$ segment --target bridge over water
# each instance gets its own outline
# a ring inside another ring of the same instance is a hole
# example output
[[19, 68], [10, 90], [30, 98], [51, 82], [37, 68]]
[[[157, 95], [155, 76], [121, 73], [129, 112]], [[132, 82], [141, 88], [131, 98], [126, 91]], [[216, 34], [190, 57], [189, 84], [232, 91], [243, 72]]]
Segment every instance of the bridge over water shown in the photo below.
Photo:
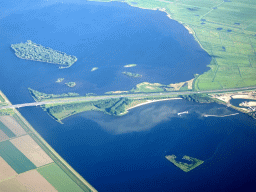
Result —
[[172, 92], [152, 93], [145, 93], [118, 95], [106, 95], [96, 96], [73, 98], [68, 98], [56, 99], [49, 101], [36, 102], [30, 103], [16, 104], [14, 105], [0, 106], [0, 109], [4, 109], [17, 108], [33, 106], [38, 106], [48, 104], [67, 103], [80, 102], [87, 101], [91, 101], [116, 98], [126, 97], [131, 98], [138, 97], [136, 98], [151, 96], [168, 96], [193, 94], [204, 93], [216, 93], [229, 92], [233, 92], [247, 90], [252, 90], [256, 89], [256, 86], [252, 87], [248, 87], [232, 89], [213, 90], [205, 91], [194, 91], [176, 92]]

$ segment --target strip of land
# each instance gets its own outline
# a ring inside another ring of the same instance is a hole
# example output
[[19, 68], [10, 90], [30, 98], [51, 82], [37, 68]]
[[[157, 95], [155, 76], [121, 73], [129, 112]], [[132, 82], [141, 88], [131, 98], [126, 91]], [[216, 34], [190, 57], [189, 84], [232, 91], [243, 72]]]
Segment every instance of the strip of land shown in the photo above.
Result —
[[[1, 130], [8, 134], [6, 138], [1, 137], [0, 144], [0, 191], [38, 191], [40, 188], [40, 191], [84, 191], [88, 192], [97, 191], [65, 161], [49, 145], [33, 128], [22, 116], [16, 109], [2, 109], [0, 112], [0, 123], [2, 123]], [[12, 105], [0, 90], [0, 95], [6, 105]]]

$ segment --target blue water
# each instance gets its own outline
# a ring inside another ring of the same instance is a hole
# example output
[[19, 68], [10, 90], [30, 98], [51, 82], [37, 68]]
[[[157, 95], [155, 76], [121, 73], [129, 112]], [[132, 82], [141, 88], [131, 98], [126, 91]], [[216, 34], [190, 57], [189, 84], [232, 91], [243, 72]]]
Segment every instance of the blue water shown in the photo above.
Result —
[[[33, 101], [27, 90], [28, 87], [48, 93], [60, 93], [72, 91], [84, 94], [91, 92], [99, 94], [113, 90], [130, 90], [138, 83], [146, 81], [167, 84], [191, 79], [195, 73], [202, 73], [207, 70], [206, 65], [210, 63], [211, 59], [207, 53], [203, 51], [197, 43], [184, 27], [178, 23], [169, 19], [164, 12], [135, 8], [124, 3], [116, 2], [104, 3], [66, 0], [60, 1], [18, 1], [14, 0], [0, 3], [1, 18], [0, 23], [0, 87], [13, 104]], [[66, 119], [62, 125], [53, 120], [39, 107], [23, 108], [19, 110], [48, 143], [89, 182], [99, 191], [233, 191], [239, 187], [250, 186], [254, 185], [255, 172], [255, 121], [243, 114], [222, 118], [209, 117], [204, 119], [203, 114], [230, 114], [236, 112], [223, 106], [212, 104], [198, 104], [185, 101], [170, 101], [146, 105], [132, 110], [127, 115], [120, 117], [114, 117], [95, 112], [88, 112], [79, 114]], [[24, 42], [29, 39], [36, 43], [76, 56], [78, 60], [71, 68], [61, 70], [55, 65], [23, 60], [16, 57], [11, 49], [10, 44]], [[168, 161], [163, 156], [174, 154], [179, 158], [185, 154], [206, 161], [202, 165], [188, 173], [184, 173]], [[65, 82], [75, 81], [77, 86], [71, 89], [62, 84], [54, 83], [60, 77], [65, 77]], [[121, 71], [130, 71], [144, 75], [141, 79], [132, 79], [123, 75]], [[124, 69], [123, 65], [135, 63], [139, 66], [134, 68]], [[180, 117], [176, 114], [186, 110], [190, 113]], [[98, 71], [90, 72], [92, 67], [99, 67]]]

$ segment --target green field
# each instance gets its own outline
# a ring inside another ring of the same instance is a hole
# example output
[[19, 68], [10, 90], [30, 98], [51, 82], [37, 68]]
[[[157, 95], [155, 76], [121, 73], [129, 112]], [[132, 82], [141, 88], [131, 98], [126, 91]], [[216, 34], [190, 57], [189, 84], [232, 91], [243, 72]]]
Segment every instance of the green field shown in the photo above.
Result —
[[10, 138], [17, 136], [7, 127], [0, 121], [0, 130], [1, 130]]
[[[73, 192], [86, 191], [84, 190], [83, 190], [66, 174], [57, 164], [53, 163], [52, 164], [42, 167], [36, 170], [49, 182], [49, 183], [53, 185], [54, 188], [60, 192]], [[89, 189], [88, 191], [90, 191]]]
[[0, 155], [15, 171], [19, 174], [36, 168], [36, 166], [22, 153], [9, 141], [4, 141], [0, 143]]
[[[229, 1], [217, 0], [149, 0], [124, 0], [129, 4], [136, 7], [151, 9], [159, 9], [163, 10], [170, 15], [171, 18], [190, 28], [194, 37], [205, 51], [212, 57], [212, 61], [208, 66], [210, 67], [208, 71], [198, 77], [194, 85], [194, 90], [199, 90], [222, 89], [244, 87], [256, 85], [256, 29], [256, 0], [233, 0]], [[111, 0], [95, 0], [100, 1], [108, 2]]]

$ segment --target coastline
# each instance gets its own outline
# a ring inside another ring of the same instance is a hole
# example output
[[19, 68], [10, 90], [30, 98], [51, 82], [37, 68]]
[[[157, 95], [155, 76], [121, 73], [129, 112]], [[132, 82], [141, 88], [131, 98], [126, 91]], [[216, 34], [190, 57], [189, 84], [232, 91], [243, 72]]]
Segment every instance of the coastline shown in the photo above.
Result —
[[[89, 188], [92, 192], [97, 192], [97, 190], [88, 182], [75, 170], [52, 148], [30, 124], [22, 115], [18, 110], [14, 108], [13, 110], [14, 112], [27, 127], [28, 129], [28, 131], [25, 130], [26, 132], [49, 156], [49, 157], [53, 159], [54, 163], [56, 163], [72, 180], [79, 186], [83, 189], [82, 185], [83, 186], [84, 185]], [[0, 89], [0, 95], [4, 98], [6, 103], [8, 103], [8, 105], [12, 105], [12, 104]]]
[[166, 99], [152, 100], [146, 100], [148, 101], [140, 104], [138, 104], [125, 110], [127, 111], [134, 108], [142, 106], [148, 104], [156, 102], [164, 101], [171, 100], [178, 100], [183, 98], [168, 98]]

